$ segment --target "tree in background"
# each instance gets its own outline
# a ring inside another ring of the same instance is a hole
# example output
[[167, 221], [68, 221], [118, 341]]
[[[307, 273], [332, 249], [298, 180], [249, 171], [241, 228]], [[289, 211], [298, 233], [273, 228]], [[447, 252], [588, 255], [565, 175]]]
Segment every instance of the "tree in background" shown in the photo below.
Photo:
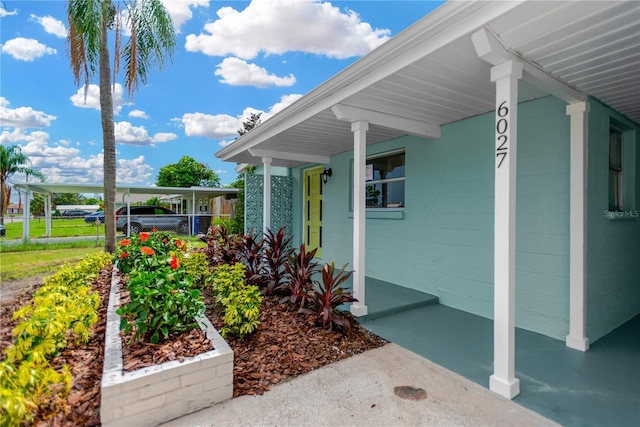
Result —
[[45, 211], [45, 197], [40, 194], [34, 193], [30, 201], [30, 213], [36, 216], [40, 216], [44, 215]]
[[189, 156], [183, 156], [178, 163], [164, 166], [160, 170], [157, 178], [156, 185], [164, 187], [189, 187], [193, 186], [216, 187], [220, 187], [220, 180], [217, 174], [206, 165], [197, 161]]
[[154, 196], [146, 201], [145, 204], [145, 205], [150, 206], [155, 206], [160, 205], [160, 201], [158, 197], [156, 196]]
[[11, 176], [17, 173], [22, 173], [26, 175], [28, 180], [29, 175], [37, 178], [41, 181], [44, 181], [44, 175], [40, 172], [27, 167], [29, 160], [27, 156], [22, 153], [21, 147], [16, 145], [7, 147], [0, 145], [0, 224], [4, 224], [4, 215], [10, 202], [11, 189], [6, 180]]
[[[252, 173], [255, 169], [255, 165], [254, 167], [247, 167], [245, 172], [238, 175], [235, 181], [230, 184], [230, 188], [238, 188], [237, 196], [238, 200], [235, 206], [234, 216], [232, 219], [231, 233], [236, 234], [244, 234], [244, 226], [245, 204], [244, 200], [245, 192], [245, 173]], [[244, 135], [261, 123], [261, 117], [262, 113], [252, 113], [248, 119], [243, 122], [243, 128], [237, 131], [240, 136]]]
[[[113, 102], [111, 88], [112, 80], [108, 36], [110, 31], [115, 32], [113, 82], [118, 73], [120, 61], [124, 61], [125, 84], [130, 98], [140, 84], [146, 85], [149, 71], [153, 65], [161, 66], [171, 59], [175, 46], [175, 29], [172, 21], [161, 0], [130, 0], [125, 2], [108, 0], [68, 0], [68, 15], [69, 27], [67, 44], [75, 83], [80, 85], [81, 75], [84, 79], [85, 97], [88, 91], [90, 78], [99, 73], [100, 99], [103, 140], [104, 177], [105, 251], [112, 253], [116, 247], [115, 207], [116, 193], [116, 156]], [[123, 31], [128, 33], [123, 47], [121, 35]]]
[[51, 202], [54, 207], [56, 207], [59, 205], [79, 205], [86, 204], [85, 199], [83, 195], [79, 193], [53, 193], [51, 198]]

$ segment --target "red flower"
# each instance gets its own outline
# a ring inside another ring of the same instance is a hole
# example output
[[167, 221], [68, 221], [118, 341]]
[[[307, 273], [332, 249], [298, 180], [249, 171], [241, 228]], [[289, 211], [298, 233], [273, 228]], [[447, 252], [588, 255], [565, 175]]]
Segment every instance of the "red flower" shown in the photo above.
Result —
[[164, 239], [163, 237], [163, 244], [166, 244], [164, 245], [168, 244], [169, 240], [165, 237]]
[[155, 233], [157, 230], [156, 226], [155, 228], [154, 226], [152, 229], [152, 233], [153, 231]]
[[140, 250], [142, 254], [150, 255], [154, 255], [155, 253], [155, 252], [151, 247], [143, 246]]
[[128, 253], [124, 252], [120, 254], [120, 258], [123, 259], [128, 257]]
[[181, 247], [182, 245], [182, 244], [181, 240], [177, 239], [175, 242], [176, 247]]
[[140, 233], [139, 237], [140, 237], [141, 242], [146, 242], [148, 239], [150, 234], [142, 232], [144, 233]]
[[171, 268], [173, 269], [177, 269], [179, 266], [177, 258], [174, 256], [172, 256], [170, 263]]
[[131, 240], [127, 239], [123, 239], [120, 243], [119, 242], [120, 246], [129, 246], [127, 245], [131, 244]]

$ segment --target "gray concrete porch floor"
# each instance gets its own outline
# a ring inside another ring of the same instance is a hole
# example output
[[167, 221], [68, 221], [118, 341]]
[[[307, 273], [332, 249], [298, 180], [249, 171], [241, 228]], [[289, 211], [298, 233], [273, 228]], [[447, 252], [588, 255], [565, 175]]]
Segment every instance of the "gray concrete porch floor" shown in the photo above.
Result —
[[[515, 402], [565, 426], [640, 426], [640, 314], [590, 346], [590, 350], [585, 353], [567, 348], [564, 342], [522, 329], [516, 329], [516, 377], [520, 379], [521, 394], [515, 398]], [[418, 354], [435, 363], [487, 388], [492, 371], [493, 349], [493, 322], [487, 319], [441, 305], [427, 305], [402, 311], [398, 306], [391, 314], [360, 320], [365, 327], [386, 339]], [[374, 294], [383, 289], [383, 294], [406, 292], [404, 288], [383, 282], [370, 287], [368, 278], [366, 300], [369, 310], [375, 312], [382, 309], [376, 301], [389, 301]]]

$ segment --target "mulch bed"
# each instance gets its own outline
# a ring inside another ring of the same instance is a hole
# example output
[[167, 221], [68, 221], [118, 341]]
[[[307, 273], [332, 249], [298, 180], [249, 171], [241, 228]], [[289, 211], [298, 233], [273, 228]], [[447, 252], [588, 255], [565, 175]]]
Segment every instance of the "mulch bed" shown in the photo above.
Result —
[[[227, 340], [234, 352], [234, 396], [262, 394], [273, 385], [339, 360], [384, 345], [386, 341], [366, 330], [354, 321], [351, 333], [348, 337], [339, 332], [329, 331], [317, 325], [312, 315], [303, 315], [285, 305], [280, 304], [277, 297], [267, 297], [263, 303], [260, 316], [261, 324], [256, 332], [242, 341], [228, 335]], [[111, 281], [111, 267], [102, 272], [94, 285], [103, 302], [99, 312], [99, 321], [88, 344], [77, 346], [71, 345], [51, 363], [55, 368], [65, 364], [70, 365], [73, 375], [73, 387], [69, 397], [67, 411], [45, 421], [46, 415], [42, 414], [36, 425], [60, 426], [99, 425], [100, 387], [104, 349], [104, 334], [106, 322], [106, 310]], [[129, 370], [170, 360], [178, 360], [209, 350], [210, 344], [199, 329], [189, 333], [176, 336], [160, 345], [137, 344], [124, 346], [125, 365]], [[26, 292], [17, 299], [2, 304], [0, 308], [0, 352], [11, 343], [11, 331], [17, 322], [11, 320], [12, 313], [31, 299], [32, 292]], [[205, 292], [206, 314], [218, 330], [222, 327], [222, 322], [216, 311], [210, 295]]]

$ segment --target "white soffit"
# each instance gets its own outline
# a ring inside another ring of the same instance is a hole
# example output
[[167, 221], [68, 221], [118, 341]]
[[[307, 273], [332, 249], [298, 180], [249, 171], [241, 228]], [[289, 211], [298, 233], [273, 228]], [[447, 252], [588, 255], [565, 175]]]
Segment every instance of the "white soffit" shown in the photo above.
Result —
[[491, 22], [490, 27], [503, 44], [527, 60], [537, 64], [548, 72], [616, 109], [635, 121], [640, 123], [640, 1], [613, 2], [609, 1], [540, 2], [533, 1], [526, 3]]

